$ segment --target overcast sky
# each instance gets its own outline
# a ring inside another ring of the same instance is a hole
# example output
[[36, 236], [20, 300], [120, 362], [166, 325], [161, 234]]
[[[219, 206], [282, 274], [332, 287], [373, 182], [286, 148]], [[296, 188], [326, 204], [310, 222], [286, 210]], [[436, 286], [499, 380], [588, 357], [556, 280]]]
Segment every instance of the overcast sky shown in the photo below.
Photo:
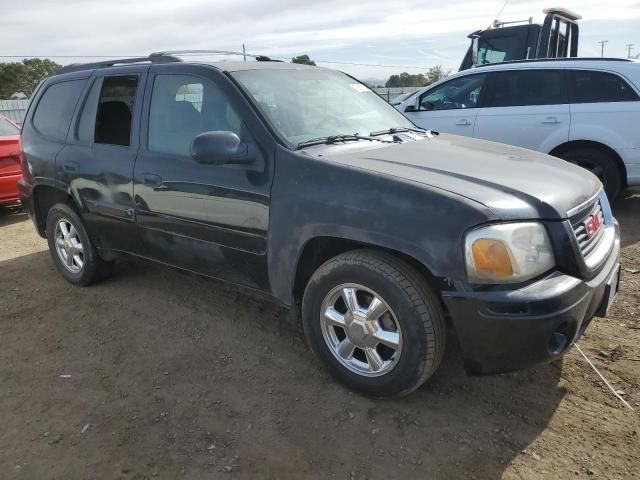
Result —
[[[170, 49], [225, 49], [240, 50], [244, 42], [248, 52], [288, 58], [306, 52], [321, 65], [343, 70], [362, 78], [386, 79], [390, 74], [404, 71], [415, 73], [437, 64], [456, 71], [469, 43], [466, 34], [490, 24], [504, 4], [504, 0], [464, 1], [422, 0], [268, 0], [67, 0], [63, 2], [47, 0], [20, 0], [3, 9], [0, 18], [0, 55], [135, 55]], [[559, 4], [583, 15], [579, 51], [581, 56], [600, 56], [599, 40], [609, 40], [604, 53], [609, 56], [626, 56], [625, 43], [636, 43], [635, 53], [640, 53], [640, 0], [593, 1], [589, 0], [554, 0], [550, 2], [511, 0], [500, 16], [500, 20], [518, 20], [534, 16], [534, 21], [541, 22], [543, 8]], [[323, 63], [321, 60], [395, 66], [391, 68]], [[52, 58], [60, 63], [69, 63], [78, 59]]]

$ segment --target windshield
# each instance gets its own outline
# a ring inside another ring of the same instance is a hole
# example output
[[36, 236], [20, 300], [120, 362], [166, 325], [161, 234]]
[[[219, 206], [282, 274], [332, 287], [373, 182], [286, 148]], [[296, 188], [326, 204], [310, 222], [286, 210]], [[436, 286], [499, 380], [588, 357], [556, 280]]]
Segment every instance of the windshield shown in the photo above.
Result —
[[324, 69], [306, 69], [260, 70], [237, 71], [231, 74], [240, 83], [272, 125], [288, 143], [292, 147], [313, 139], [338, 135], [353, 135], [368, 136], [372, 132], [396, 128], [414, 128], [414, 125], [370, 89], [344, 74]]
[[522, 53], [519, 49], [520, 45], [520, 36], [509, 36], [483, 37], [479, 38], [478, 46], [477, 65], [482, 65], [492, 63], [497, 63], [512, 60], [523, 59]]

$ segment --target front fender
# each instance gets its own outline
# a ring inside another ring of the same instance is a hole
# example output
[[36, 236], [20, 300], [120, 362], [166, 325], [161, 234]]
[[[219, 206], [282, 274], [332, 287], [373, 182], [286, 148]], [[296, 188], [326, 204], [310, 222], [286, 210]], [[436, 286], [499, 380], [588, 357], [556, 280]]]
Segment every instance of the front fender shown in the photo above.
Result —
[[279, 147], [276, 157], [276, 174], [272, 190], [269, 236], [269, 277], [273, 295], [285, 304], [292, 305], [298, 261], [305, 245], [312, 239], [321, 236], [345, 239], [401, 252], [418, 260], [437, 277], [452, 280], [466, 278], [462, 250], [462, 236], [470, 226], [485, 222], [491, 217], [491, 212], [481, 204], [456, 194], [410, 181], [303, 155]]

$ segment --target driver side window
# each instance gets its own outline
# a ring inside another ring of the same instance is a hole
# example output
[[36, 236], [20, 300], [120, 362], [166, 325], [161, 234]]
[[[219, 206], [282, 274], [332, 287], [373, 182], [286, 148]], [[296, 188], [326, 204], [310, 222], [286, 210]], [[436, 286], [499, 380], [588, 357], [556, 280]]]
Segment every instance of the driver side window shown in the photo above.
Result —
[[423, 111], [463, 109], [476, 108], [479, 99], [485, 82], [486, 74], [479, 74], [477, 75], [471, 75], [451, 80], [431, 90], [424, 93], [419, 100], [419, 110]]
[[192, 140], [199, 134], [208, 131], [229, 131], [240, 135], [241, 121], [221, 90], [213, 83], [199, 77], [184, 75], [162, 74], [156, 76], [153, 86], [150, 106], [148, 134], [148, 149], [153, 152], [173, 155], [188, 156]]

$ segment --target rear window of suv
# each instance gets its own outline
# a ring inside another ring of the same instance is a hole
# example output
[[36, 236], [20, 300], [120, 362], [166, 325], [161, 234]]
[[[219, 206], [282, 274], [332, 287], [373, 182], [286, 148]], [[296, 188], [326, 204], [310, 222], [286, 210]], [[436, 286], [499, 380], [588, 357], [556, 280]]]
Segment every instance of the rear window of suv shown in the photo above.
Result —
[[33, 125], [41, 134], [58, 141], [65, 141], [67, 133], [74, 111], [82, 90], [85, 80], [74, 80], [54, 84], [48, 87], [41, 98], [38, 104], [33, 117]]
[[639, 100], [638, 95], [626, 81], [617, 75], [611, 73], [595, 71], [572, 70], [568, 72], [570, 89], [571, 103], [592, 103], [615, 102], [635, 101]]

